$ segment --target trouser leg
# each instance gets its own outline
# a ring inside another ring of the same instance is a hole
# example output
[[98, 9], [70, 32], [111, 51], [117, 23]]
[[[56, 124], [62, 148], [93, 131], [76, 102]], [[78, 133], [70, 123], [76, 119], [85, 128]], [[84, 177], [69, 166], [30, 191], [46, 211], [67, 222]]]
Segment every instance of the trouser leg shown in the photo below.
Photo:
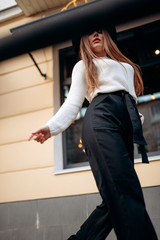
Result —
[[96, 208], [91, 214], [81, 227], [79, 231], [77, 232], [76, 236], [76, 240], [105, 240], [106, 236], [109, 234], [113, 227], [112, 226], [111, 218], [110, 217], [110, 213], [108, 208], [104, 202], [102, 202], [102, 204], [96, 207]]
[[[88, 144], [87, 146], [87, 150], [92, 171], [96, 181], [97, 186], [104, 201], [110, 212], [111, 221], [115, 231], [118, 240], [157, 240], [156, 234], [146, 211], [142, 192], [139, 181], [135, 172], [133, 164], [130, 160], [129, 154], [126, 148], [127, 144], [124, 143], [124, 140], [119, 132], [106, 130], [107, 129], [98, 129], [94, 130], [92, 129], [87, 137]], [[82, 239], [96, 239], [96, 236], [92, 238], [88, 237], [89, 232], [85, 232], [87, 237]], [[76, 238], [81, 239], [83, 238]]]
[[91, 214], [88, 218], [83, 224], [77, 234], [72, 236], [67, 240], [75, 240], [73, 239], [80, 240], [105, 240], [106, 236], [109, 234], [113, 227], [112, 226], [111, 218], [110, 217], [110, 213], [108, 208], [103, 201], [101, 205], [97, 206], [96, 208]]
[[[91, 136], [91, 144], [86, 149], [92, 170], [94, 176], [100, 193], [104, 201], [103, 204], [96, 208], [82, 226], [75, 236], [73, 236], [68, 240], [105, 240], [113, 226], [118, 240], [157, 240], [155, 232], [146, 210], [142, 192], [139, 182], [132, 163], [129, 158], [132, 154], [127, 154], [126, 147], [123, 142], [119, 133], [106, 132], [103, 130], [99, 135], [99, 130]], [[106, 135], [110, 139], [110, 143], [106, 147]], [[112, 148], [109, 147], [112, 143]]]

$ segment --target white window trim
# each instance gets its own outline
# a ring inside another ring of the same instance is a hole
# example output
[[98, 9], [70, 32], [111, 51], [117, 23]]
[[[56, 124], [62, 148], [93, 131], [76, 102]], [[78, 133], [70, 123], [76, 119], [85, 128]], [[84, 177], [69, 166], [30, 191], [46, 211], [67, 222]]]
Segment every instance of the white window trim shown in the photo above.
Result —
[[[54, 137], [54, 170], [53, 174], [56, 174], [54, 175], [69, 173], [83, 171], [87, 171], [91, 169], [89, 165], [87, 166], [76, 167], [72, 168], [64, 169], [63, 152], [62, 137], [62, 133]], [[59, 50], [65, 48], [72, 46], [71, 41], [70, 41], [59, 44], [58, 44], [53, 47], [53, 51], [54, 67], [53, 65], [54, 72], [53, 80], [54, 79], [53, 97], [54, 105], [54, 114], [57, 112], [61, 105], [60, 98], [60, 83], [59, 64]], [[156, 161], [160, 160], [160, 155], [155, 155], [157, 156], [149, 156], [148, 158], [150, 162], [152, 161]], [[140, 158], [136, 158], [134, 161], [135, 165], [137, 163], [141, 163], [142, 161], [142, 159]]]

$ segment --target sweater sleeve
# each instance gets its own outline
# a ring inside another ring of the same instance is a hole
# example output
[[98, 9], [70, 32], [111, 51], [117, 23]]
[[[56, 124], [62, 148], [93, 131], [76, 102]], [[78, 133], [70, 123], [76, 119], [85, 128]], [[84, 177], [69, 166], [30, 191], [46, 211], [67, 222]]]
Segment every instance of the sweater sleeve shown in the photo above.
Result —
[[51, 136], [54, 136], [60, 133], [66, 129], [72, 122], [76, 117], [78, 113], [81, 108], [83, 103], [88, 89], [85, 77], [85, 70], [83, 61], [79, 61], [74, 67], [72, 73], [71, 81], [71, 85], [67, 98], [58, 111], [46, 124], [48, 126], [50, 130]]

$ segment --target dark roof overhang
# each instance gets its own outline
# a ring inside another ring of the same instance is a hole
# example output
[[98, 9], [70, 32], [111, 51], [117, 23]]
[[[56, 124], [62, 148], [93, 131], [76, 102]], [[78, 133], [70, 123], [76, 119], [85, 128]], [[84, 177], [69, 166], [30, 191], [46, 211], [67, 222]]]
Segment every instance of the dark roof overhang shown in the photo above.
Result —
[[90, 2], [62, 12], [57, 13], [21, 26], [11, 29], [12, 34], [10, 36], [0, 39], [0, 61], [2, 61], [22, 54], [64, 41], [71, 39], [73, 35], [88, 31], [91, 25], [108, 23], [110, 22], [115, 24], [115, 25], [124, 23], [133, 20], [154, 14], [159, 13], [159, 0], [95, 0]]

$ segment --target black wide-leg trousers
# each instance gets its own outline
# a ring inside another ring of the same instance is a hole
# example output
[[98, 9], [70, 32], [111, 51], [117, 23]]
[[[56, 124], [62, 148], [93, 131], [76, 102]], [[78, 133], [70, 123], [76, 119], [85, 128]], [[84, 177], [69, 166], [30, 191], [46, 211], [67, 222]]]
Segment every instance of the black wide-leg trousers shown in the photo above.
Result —
[[142, 190], [138, 178], [134, 169], [133, 157], [133, 129], [129, 114], [124, 101], [123, 94], [115, 92], [116, 93], [101, 94], [94, 98], [87, 110], [84, 120], [83, 129], [83, 137], [82, 139], [97, 186], [103, 201], [101, 205], [96, 208], [81, 227], [77, 234], [70, 237], [69, 239], [84, 240], [105, 240], [113, 227], [118, 240], [157, 240], [156, 234], [146, 210]]

